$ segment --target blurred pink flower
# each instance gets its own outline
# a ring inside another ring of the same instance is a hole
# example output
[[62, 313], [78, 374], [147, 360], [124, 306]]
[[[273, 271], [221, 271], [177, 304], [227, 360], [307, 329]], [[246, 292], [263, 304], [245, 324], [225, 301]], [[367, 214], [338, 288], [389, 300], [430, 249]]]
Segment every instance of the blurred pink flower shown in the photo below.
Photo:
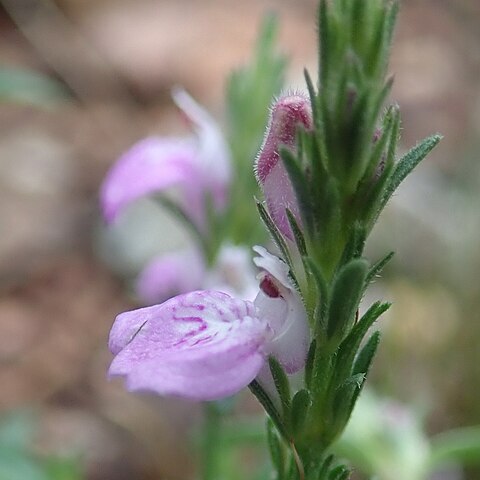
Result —
[[213, 290], [197, 291], [177, 296], [162, 304], [120, 314], [116, 319], [110, 334], [109, 347], [115, 356], [109, 370], [110, 376], [125, 376], [128, 390], [154, 392], [161, 395], [173, 395], [198, 400], [215, 400], [234, 394], [254, 380], [266, 364], [266, 357], [274, 355], [288, 373], [294, 373], [304, 366], [308, 345], [309, 333], [305, 309], [299, 295], [288, 278], [288, 267], [279, 259], [259, 246], [254, 249], [259, 255], [254, 261], [262, 270], [260, 277], [260, 290], [254, 302], [236, 299], [227, 294]]
[[300, 125], [310, 130], [312, 124], [311, 108], [309, 99], [303, 93], [295, 93], [282, 96], [273, 104], [263, 144], [257, 157], [255, 165], [255, 172], [258, 180], [263, 190], [268, 211], [279, 230], [289, 239], [294, 239], [286, 213], [286, 209], [290, 210], [300, 224], [299, 208], [296, 197], [288, 175], [280, 156], [280, 147], [284, 146], [294, 150], [296, 141], [296, 129]]
[[139, 142], [119, 158], [108, 173], [101, 187], [100, 200], [103, 215], [107, 222], [112, 222], [126, 207], [139, 198], [156, 193], [167, 194], [177, 189], [176, 200], [181, 208], [200, 229], [204, 231], [206, 218], [206, 206], [209, 196], [215, 209], [222, 210], [226, 205], [231, 174], [230, 156], [228, 147], [218, 126], [210, 115], [201, 107], [183, 90], [178, 89], [173, 91], [173, 98], [195, 131], [194, 136], [184, 138], [172, 137], [150, 137]]
[[202, 254], [195, 248], [180, 250], [164, 254], [154, 258], [140, 273], [135, 283], [135, 290], [140, 300], [146, 305], [152, 305], [160, 301], [163, 301], [182, 292], [186, 292], [196, 290], [202, 286], [206, 273], [206, 265]]

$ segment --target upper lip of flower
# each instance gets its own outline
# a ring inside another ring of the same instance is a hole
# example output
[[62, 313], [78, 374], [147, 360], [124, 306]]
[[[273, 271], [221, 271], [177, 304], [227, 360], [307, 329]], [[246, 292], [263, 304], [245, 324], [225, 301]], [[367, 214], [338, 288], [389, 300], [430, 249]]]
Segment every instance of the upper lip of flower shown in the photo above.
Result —
[[293, 93], [280, 96], [273, 105], [263, 144], [257, 156], [255, 164], [255, 174], [264, 194], [267, 208], [273, 221], [279, 230], [286, 238], [293, 240], [293, 235], [287, 215], [286, 210], [290, 210], [300, 226], [301, 221], [298, 203], [295, 192], [286, 169], [280, 156], [280, 147], [284, 147], [294, 150], [296, 145], [296, 131], [299, 125], [308, 130], [312, 125], [311, 105], [308, 97], [300, 93]]

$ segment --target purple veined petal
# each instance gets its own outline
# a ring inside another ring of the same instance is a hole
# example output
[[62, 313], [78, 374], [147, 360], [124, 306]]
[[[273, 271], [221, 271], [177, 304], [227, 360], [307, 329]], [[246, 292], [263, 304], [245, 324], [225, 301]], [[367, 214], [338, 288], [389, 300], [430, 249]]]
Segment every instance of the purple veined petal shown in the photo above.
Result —
[[190, 139], [151, 137], [139, 142], [121, 156], [108, 173], [101, 187], [100, 200], [103, 215], [108, 222], [112, 222], [129, 204], [140, 198], [156, 192], [162, 192], [174, 186], [181, 185], [192, 185], [196, 176], [196, 155], [195, 144]]
[[251, 382], [260, 370], [265, 361], [264, 346], [271, 334], [268, 323], [258, 316], [255, 306], [250, 302], [239, 300], [220, 292], [212, 291], [197, 291], [175, 297], [162, 304], [120, 314], [115, 321], [110, 336], [110, 348], [116, 355], [108, 371], [111, 376], [125, 376], [128, 389], [134, 391], [148, 391], [163, 395], [174, 395], [196, 400], [215, 400], [234, 394]]
[[309, 98], [300, 93], [282, 95], [273, 105], [264, 141], [255, 163], [255, 173], [264, 193], [268, 210], [277, 227], [288, 239], [292, 240], [293, 236], [286, 213], [286, 209], [290, 209], [299, 224], [301, 224], [297, 199], [284, 165], [280, 157], [280, 146], [295, 149], [296, 130], [299, 125], [303, 125], [306, 129], [310, 129], [312, 125], [312, 118]]
[[172, 97], [177, 105], [194, 126], [198, 137], [198, 159], [203, 182], [207, 191], [211, 194], [214, 205], [218, 210], [222, 210], [225, 206], [228, 198], [228, 189], [231, 179], [232, 174], [231, 157], [228, 145], [218, 125], [208, 112], [203, 108], [184, 90], [178, 87], [172, 90]]
[[255, 264], [262, 269], [260, 286], [260, 290], [254, 302], [260, 316], [266, 320], [273, 332], [273, 336], [265, 347], [267, 354], [272, 355], [279, 361], [288, 373], [294, 373], [303, 368], [308, 350], [310, 334], [307, 315], [304, 305], [301, 298], [288, 277], [288, 267], [282, 260], [266, 251], [263, 247], [255, 246], [254, 250], [260, 255], [254, 258]]
[[206, 271], [204, 259], [200, 252], [193, 248], [164, 254], [155, 258], [142, 270], [137, 279], [135, 289], [138, 296], [146, 305], [151, 305], [162, 302], [173, 296], [183, 293], [198, 289], [202, 284]]

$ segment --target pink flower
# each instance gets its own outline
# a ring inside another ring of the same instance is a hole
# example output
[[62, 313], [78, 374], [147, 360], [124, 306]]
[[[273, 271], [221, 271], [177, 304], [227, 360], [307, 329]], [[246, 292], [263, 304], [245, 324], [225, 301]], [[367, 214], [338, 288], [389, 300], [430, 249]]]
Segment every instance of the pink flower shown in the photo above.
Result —
[[128, 390], [154, 392], [161, 395], [173, 395], [198, 400], [215, 400], [234, 394], [254, 380], [264, 367], [269, 354], [275, 356], [288, 373], [294, 373], [304, 366], [308, 345], [309, 333], [305, 309], [299, 296], [288, 278], [288, 268], [283, 262], [260, 247], [255, 248], [259, 256], [255, 261], [262, 271], [260, 275], [260, 290], [254, 302], [237, 299], [227, 294], [212, 290], [192, 292], [174, 297], [162, 304], [120, 314], [116, 319], [110, 334], [109, 348], [115, 356], [109, 370], [110, 376], [125, 376]]
[[172, 97], [195, 130], [195, 136], [185, 138], [169, 137], [151, 137], [141, 141], [120, 157], [108, 173], [101, 187], [100, 200], [104, 218], [111, 223], [129, 204], [142, 197], [156, 193], [171, 193], [174, 189], [178, 191], [176, 198], [180, 206], [195, 224], [202, 230], [205, 226], [205, 209], [207, 197], [210, 196], [215, 208], [222, 210], [226, 204], [231, 172], [230, 157], [227, 145], [217, 125], [207, 112], [202, 108], [183, 90], [175, 90]]
[[288, 175], [280, 156], [280, 147], [284, 146], [294, 150], [296, 139], [296, 129], [300, 124], [309, 130], [312, 126], [312, 119], [310, 101], [306, 96], [300, 93], [283, 95], [273, 104], [264, 141], [256, 160], [255, 167], [255, 173], [264, 193], [268, 210], [279, 230], [289, 239], [294, 239], [286, 213], [286, 209], [290, 210], [300, 224], [299, 208], [296, 197]]
[[206, 265], [202, 254], [195, 248], [180, 250], [158, 256], [151, 261], [146, 266], [140, 273], [135, 283], [135, 290], [140, 300], [146, 305], [152, 305], [160, 301], [163, 301], [181, 292], [187, 292], [200, 288], [206, 274]]

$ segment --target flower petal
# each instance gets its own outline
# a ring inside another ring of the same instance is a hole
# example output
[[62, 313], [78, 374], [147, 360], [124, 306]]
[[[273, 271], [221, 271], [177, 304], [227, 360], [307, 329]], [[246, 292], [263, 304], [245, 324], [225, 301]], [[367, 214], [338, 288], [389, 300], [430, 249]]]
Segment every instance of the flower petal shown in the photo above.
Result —
[[286, 211], [290, 210], [297, 222], [300, 223], [300, 215], [297, 198], [285, 167], [282, 161], [278, 161], [272, 168], [263, 185], [263, 189], [267, 208], [273, 221], [277, 227], [288, 239], [293, 240], [293, 235]]
[[[263, 347], [270, 334], [266, 321], [258, 317], [254, 305], [250, 302], [235, 299], [225, 294], [214, 291], [197, 291], [175, 297], [162, 304], [124, 313], [117, 317], [111, 332], [110, 345], [115, 347], [123, 343], [124, 347], [115, 357], [110, 367], [109, 374], [127, 376], [127, 385], [130, 390], [152, 391], [162, 395], [174, 395], [199, 400], [214, 400], [234, 394], [253, 380], [264, 363]], [[126, 334], [121, 342], [119, 331]], [[132, 337], [133, 328], [137, 333]]]
[[266, 320], [273, 331], [273, 336], [269, 341], [266, 347], [267, 354], [272, 355], [279, 361], [288, 373], [295, 373], [304, 366], [309, 345], [309, 339], [310, 335], [307, 314], [302, 299], [288, 277], [288, 265], [262, 247], [255, 246], [254, 251], [260, 255], [254, 258], [254, 263], [263, 270], [264, 280], [267, 276], [270, 291], [260, 290], [254, 302], [260, 317]]
[[288, 276], [289, 268], [286, 263], [276, 256], [271, 254], [263, 247], [257, 245], [252, 248], [258, 255], [253, 260], [257, 267], [267, 272], [279, 282], [287, 289], [292, 289], [294, 288]]
[[218, 210], [222, 210], [226, 205], [228, 190], [232, 175], [231, 158], [228, 145], [218, 125], [208, 112], [203, 108], [184, 90], [180, 88], [175, 88], [172, 92], [172, 96], [175, 102], [195, 128], [198, 136], [198, 160], [203, 183], [206, 189], [212, 196], [213, 204]]
[[144, 304], [151, 305], [161, 302], [175, 295], [198, 289], [201, 285], [206, 272], [204, 258], [197, 249], [189, 249], [165, 254], [155, 258], [145, 267], [139, 275], [136, 282], [136, 290], [137, 294]]
[[257, 296], [254, 302], [258, 310], [258, 314], [262, 319], [266, 320], [273, 331], [274, 335], [265, 347], [267, 354], [275, 357], [285, 369], [286, 373], [294, 373], [301, 369], [305, 364], [307, 354], [309, 345], [309, 328], [305, 308], [299, 297], [297, 292], [288, 291], [283, 293], [283, 297], [272, 298], [260, 291]]
[[155, 192], [161, 192], [175, 185], [190, 183], [195, 176], [195, 158], [196, 154], [195, 145], [191, 140], [178, 138], [169, 138], [151, 137], [137, 143], [118, 160], [109, 172], [101, 187], [100, 196], [100, 202], [104, 217], [108, 222], [112, 222], [125, 207], [135, 200]]

